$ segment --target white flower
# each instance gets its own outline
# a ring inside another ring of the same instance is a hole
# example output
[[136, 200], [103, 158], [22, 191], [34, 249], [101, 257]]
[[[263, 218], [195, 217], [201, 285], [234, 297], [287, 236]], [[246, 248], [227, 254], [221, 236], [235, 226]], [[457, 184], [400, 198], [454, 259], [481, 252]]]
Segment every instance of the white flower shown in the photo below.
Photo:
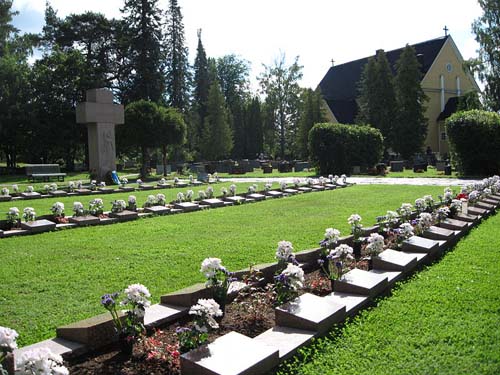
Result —
[[377, 255], [384, 250], [384, 237], [376, 233], [371, 233], [367, 240], [368, 244], [366, 248], [367, 251], [373, 256], [373, 255]]
[[413, 206], [409, 203], [403, 203], [399, 209], [400, 215], [406, 218], [409, 218], [412, 212]]
[[153, 195], [148, 195], [147, 199], [147, 203], [151, 205], [155, 204], [156, 202], [156, 197]]
[[314, 184], [314, 180], [311, 178], [307, 178], [306, 180], [306, 184], [310, 186]]
[[26, 191], [28, 193], [32, 193], [34, 190], [33, 186], [27, 186]]
[[166, 198], [164, 194], [160, 193], [156, 195], [156, 198], [157, 204], [161, 205], [165, 205], [166, 203]]
[[450, 208], [453, 209], [458, 212], [461, 211], [462, 204], [461, 200], [455, 199], [453, 199], [450, 204]]
[[332, 245], [337, 243], [340, 237], [340, 231], [336, 229], [332, 228], [327, 228], [325, 231], [325, 235], [324, 235], [326, 242], [327, 240], [327, 245], [331, 246]]
[[413, 228], [413, 226], [409, 223], [407, 222], [400, 225], [401, 233], [405, 238], [408, 238], [414, 235]]
[[424, 230], [430, 228], [433, 224], [433, 218], [431, 214], [429, 213], [423, 212], [425, 213], [421, 213], [419, 217], [419, 222], [422, 227]]
[[248, 193], [250, 194], [254, 194], [256, 190], [255, 187], [255, 185], [250, 185], [248, 188]]
[[191, 201], [193, 197], [194, 193], [193, 190], [188, 190], [186, 193], [186, 199], [189, 201]]
[[288, 263], [287, 268], [281, 272], [281, 274], [286, 276], [288, 279], [292, 290], [297, 290], [303, 287], [304, 283], [304, 271], [298, 266], [291, 263]]
[[125, 297], [121, 304], [124, 305], [131, 303], [135, 305], [138, 305], [146, 308], [150, 306], [150, 302], [149, 299], [151, 295], [148, 289], [144, 285], [140, 284], [132, 284], [127, 287], [124, 291]]
[[423, 198], [426, 204], [428, 205], [432, 205], [434, 202], [434, 200], [431, 195], [425, 195]]
[[14, 330], [7, 327], [4, 327], [0, 326], [0, 349], [3, 349], [10, 352], [11, 351], [17, 348], [17, 345], [16, 340], [18, 337], [18, 333]]
[[399, 215], [394, 211], [388, 210], [385, 216], [386, 220], [391, 223], [396, 223], [399, 219]]
[[344, 184], [346, 183], [347, 177], [344, 173], [343, 175], [342, 173], [341, 178]]
[[291, 242], [287, 241], [281, 241], [278, 243], [278, 247], [276, 253], [276, 259], [284, 261], [289, 261], [290, 257], [293, 257], [293, 247]]
[[167, 184], [166, 183], [166, 179], [165, 178], [161, 178], [159, 182], [161, 185]]
[[193, 175], [189, 175], [189, 179], [190, 183], [193, 183], [194, 179]]
[[324, 185], [325, 183], [325, 178], [322, 176], [320, 176], [318, 180], [318, 181], [320, 185]]
[[[211, 329], [215, 329], [219, 328], [217, 321], [213, 318], [222, 316], [223, 314], [219, 304], [212, 299], [199, 299], [195, 305], [191, 306], [188, 314], [198, 317], [195, 327], [198, 331], [203, 332], [207, 332], [208, 328], [204, 325], [208, 325]], [[200, 322], [201, 326], [197, 323]]]
[[123, 211], [126, 207], [126, 202], [123, 200], [115, 200], [113, 203], [113, 209], [119, 212]]
[[266, 183], [265, 186], [265, 190], [267, 191], [271, 190], [272, 187], [272, 183]]
[[221, 194], [225, 197], [228, 193], [228, 192], [227, 188], [223, 187], [221, 189]]
[[9, 195], [9, 189], [5, 187], [3, 189], [2, 187], [1, 194], [1, 195], [5, 195], [5, 196]]
[[141, 179], [137, 179], [136, 182], [139, 186], [143, 184], [143, 181]]
[[201, 190], [198, 193], [199, 198], [202, 200], [206, 199], [206, 195], [205, 191]]
[[122, 177], [120, 181], [122, 185], [124, 185], [128, 184], [128, 179], [126, 177]]
[[332, 259], [354, 259], [353, 254], [353, 248], [345, 244], [341, 244], [330, 252], [329, 257]]
[[83, 185], [83, 183], [80, 179], [79, 181], [77, 181], [76, 185], [78, 189], [81, 189]]
[[208, 198], [212, 198], [214, 193], [213, 187], [212, 186], [208, 186], [206, 189], [206, 195]]
[[299, 187], [300, 183], [300, 179], [296, 178], [293, 180], [293, 185], [294, 183], [295, 187]]
[[421, 210], [425, 207], [425, 203], [424, 199], [420, 198], [419, 198], [415, 200], [415, 207], [420, 210]]
[[479, 192], [476, 190], [474, 190], [470, 192], [468, 196], [469, 201], [473, 203], [474, 202], [479, 198]]
[[485, 188], [483, 192], [483, 193], [487, 195], [491, 195], [492, 191], [490, 188]]
[[30, 375], [34, 374], [41, 375], [67, 375], [69, 373], [66, 367], [62, 366], [63, 360], [61, 356], [53, 353], [47, 348], [40, 348], [24, 352], [16, 363], [18, 371], [15, 373]]
[[73, 206], [73, 210], [75, 214], [75, 215], [80, 216], [78, 215], [83, 215], [84, 209], [84, 207], [82, 203], [80, 202], [74, 202]]
[[183, 193], [182, 192], [178, 192], [180, 193], [177, 193], [177, 201], [179, 202], [183, 202], [185, 201], [185, 197]]
[[9, 210], [8, 214], [11, 216], [15, 216], [18, 217], [20, 212], [18, 208], [16, 207], [11, 207]]
[[26, 221], [34, 221], [36, 217], [36, 213], [33, 207], [25, 207], [23, 211], [23, 217], [24, 217]]
[[44, 184], [44, 189], [47, 193], [48, 192], [51, 190], [49, 185], [47, 184], [45, 186]]
[[136, 201], [136, 196], [132, 195], [131, 194], [128, 198], [128, 203], [134, 205], [132, 204], [136, 204], [137, 200]]
[[445, 219], [449, 216], [450, 212], [450, 209], [446, 206], [442, 206], [444, 207], [440, 207], [437, 211], [437, 213], [438, 217], [442, 220]]
[[353, 214], [348, 218], [348, 222], [351, 226], [355, 226], [359, 225], [362, 219], [360, 215], [358, 214]]
[[281, 181], [280, 184], [280, 186], [281, 190], [285, 190], [287, 187], [287, 183], [285, 181]]
[[[174, 177], [174, 183], [176, 184], [180, 182], [178, 181], [180, 181], [178, 177]], [[142, 184], [142, 181], [141, 182]]]
[[15, 185], [12, 185], [12, 190], [16, 193], [20, 192], [19, 191], [19, 188], [17, 184], [13, 184]]
[[236, 185], [232, 184], [231, 186], [230, 184], [229, 190], [232, 196], [233, 194], [233, 197], [236, 193]]
[[55, 202], [51, 208], [51, 210], [55, 216], [61, 216], [64, 212], [65, 207], [63, 203], [61, 202]]
[[213, 278], [217, 273], [217, 271], [223, 269], [222, 263], [221, 259], [217, 258], [207, 258], [202, 261], [200, 272], [202, 272], [207, 279]]

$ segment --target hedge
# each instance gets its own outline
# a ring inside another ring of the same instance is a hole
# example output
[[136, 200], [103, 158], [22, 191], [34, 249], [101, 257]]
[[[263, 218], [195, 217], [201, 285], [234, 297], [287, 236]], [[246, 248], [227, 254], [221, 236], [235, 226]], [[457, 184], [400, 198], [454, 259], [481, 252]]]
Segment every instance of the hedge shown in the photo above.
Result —
[[309, 133], [309, 145], [312, 157], [312, 162], [319, 171], [320, 174], [333, 174], [350, 173], [353, 166], [368, 167], [373, 167], [381, 159], [383, 152], [383, 137], [379, 130], [366, 125], [350, 125], [327, 123], [321, 123], [314, 126]]
[[450, 145], [450, 154], [453, 164], [458, 171], [466, 175], [491, 175], [500, 173], [500, 117], [497, 113], [477, 110], [458, 112], [449, 117], [445, 122]]

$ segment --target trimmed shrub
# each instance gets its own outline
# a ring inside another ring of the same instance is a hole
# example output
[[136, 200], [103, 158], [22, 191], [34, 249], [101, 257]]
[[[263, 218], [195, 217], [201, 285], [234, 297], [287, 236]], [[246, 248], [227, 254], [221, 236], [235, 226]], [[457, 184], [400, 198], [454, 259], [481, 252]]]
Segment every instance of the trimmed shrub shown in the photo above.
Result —
[[468, 175], [487, 175], [498, 174], [500, 171], [500, 117], [497, 113], [477, 110], [458, 112], [449, 117], [446, 121], [446, 127], [450, 145], [450, 154], [454, 167], [463, 174]]
[[309, 131], [309, 144], [314, 165], [318, 168], [320, 174], [333, 174], [350, 173], [353, 166], [357, 165], [363, 167], [371, 167], [378, 163], [382, 156], [383, 152], [383, 137], [379, 130], [366, 125], [348, 125], [328, 123], [317, 124]]

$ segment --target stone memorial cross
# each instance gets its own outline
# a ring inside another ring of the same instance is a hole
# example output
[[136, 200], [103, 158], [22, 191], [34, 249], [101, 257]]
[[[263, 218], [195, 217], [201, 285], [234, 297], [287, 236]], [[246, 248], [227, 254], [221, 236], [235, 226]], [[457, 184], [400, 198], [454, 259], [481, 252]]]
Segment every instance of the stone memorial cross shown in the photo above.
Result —
[[105, 181], [108, 173], [116, 169], [115, 125], [124, 123], [124, 109], [123, 105], [113, 104], [113, 95], [111, 91], [107, 89], [91, 89], [86, 92], [86, 102], [78, 103], [76, 110], [76, 121], [80, 124], [87, 124], [88, 133], [89, 155], [89, 167], [91, 175], [99, 181]]

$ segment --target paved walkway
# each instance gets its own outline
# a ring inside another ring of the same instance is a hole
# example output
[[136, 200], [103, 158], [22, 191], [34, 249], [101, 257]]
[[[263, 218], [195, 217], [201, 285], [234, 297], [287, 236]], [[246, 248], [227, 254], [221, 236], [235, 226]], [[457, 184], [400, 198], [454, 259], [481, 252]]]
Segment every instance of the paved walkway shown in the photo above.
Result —
[[[480, 180], [450, 178], [401, 178], [379, 177], [348, 177], [347, 182], [365, 185], [370, 184], [395, 185], [413, 185], [428, 186], [432, 185], [437, 186], [462, 186], [474, 183], [480, 181]], [[221, 178], [221, 181], [240, 182], [238, 183], [249, 182], [261, 183], [272, 182], [277, 182], [284, 181], [291, 184], [295, 178], [289, 177], [286, 178], [274, 177], [272, 178]], [[300, 178], [301, 181], [305, 181], [305, 178]]]

